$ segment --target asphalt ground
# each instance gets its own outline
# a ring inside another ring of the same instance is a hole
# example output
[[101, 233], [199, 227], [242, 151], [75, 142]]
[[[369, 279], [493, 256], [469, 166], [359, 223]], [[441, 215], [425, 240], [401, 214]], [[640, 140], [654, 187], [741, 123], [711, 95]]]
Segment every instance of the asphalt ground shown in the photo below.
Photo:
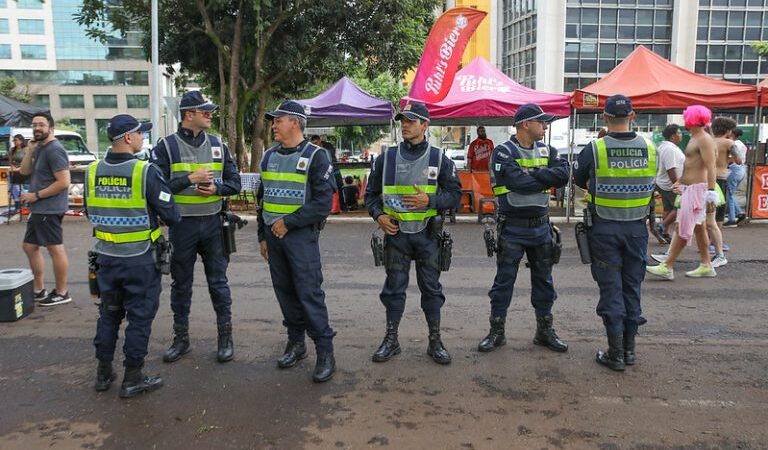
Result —
[[[595, 350], [606, 346], [601, 320], [594, 313], [598, 291], [588, 267], [579, 263], [571, 225], [562, 224], [565, 247], [561, 263], [553, 271], [559, 297], [554, 309], [556, 332], [571, 345], [568, 353], [558, 354], [531, 344], [535, 328], [527, 269], [521, 269], [507, 323], [507, 346], [487, 355], [476, 352], [477, 343], [488, 332], [488, 295], [496, 263], [485, 255], [480, 225], [463, 222], [449, 227], [455, 242], [452, 269], [441, 277], [447, 301], [443, 309], [443, 341], [455, 359], [450, 366], [438, 366], [426, 355], [427, 333], [413, 271], [407, 310], [399, 332], [403, 353], [386, 363], [372, 363], [370, 358], [384, 334], [384, 310], [377, 297], [384, 280], [383, 268], [374, 268], [369, 246], [372, 221], [330, 222], [321, 237], [325, 289], [331, 324], [339, 332], [335, 341], [338, 371], [332, 381], [320, 385], [310, 382], [315, 352], [293, 369], [278, 370], [275, 361], [287, 340], [266, 265], [259, 255], [254, 223], [238, 232], [238, 252], [232, 256], [229, 275], [233, 296], [235, 361], [221, 365], [215, 361], [216, 328], [200, 262], [196, 265], [191, 323], [192, 352], [174, 364], [163, 364], [161, 357], [171, 338], [170, 280], [165, 277], [160, 308], [154, 326], [145, 371], [165, 377], [163, 389], [129, 401], [117, 398], [120, 378], [107, 393], [93, 391], [96, 364], [92, 342], [98, 312], [86, 288], [86, 253], [91, 245], [90, 228], [83, 217], [65, 219], [65, 241], [71, 264], [70, 283], [73, 303], [36, 310], [18, 322], [0, 323], [0, 449], [76, 448], [177, 449], [327, 449], [331, 448], [463, 449], [768, 449], [767, 291], [768, 225], [756, 224], [725, 230], [729, 263], [712, 279], [687, 279], [681, 273], [696, 266], [695, 250], [686, 249], [675, 282], [648, 280], [643, 285], [644, 314], [648, 321], [637, 338], [638, 364], [618, 374], [594, 363]], [[28, 266], [20, 247], [25, 225], [14, 223], [0, 227], [0, 254], [4, 268]], [[52, 287], [50, 261], [46, 254], [48, 290]], [[663, 247], [651, 243], [650, 252], [663, 252]]]

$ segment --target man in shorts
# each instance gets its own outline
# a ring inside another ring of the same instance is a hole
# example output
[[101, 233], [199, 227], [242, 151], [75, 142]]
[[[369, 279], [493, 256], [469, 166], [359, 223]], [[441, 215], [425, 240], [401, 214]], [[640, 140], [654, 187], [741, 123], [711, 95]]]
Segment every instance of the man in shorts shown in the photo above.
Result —
[[664, 280], [674, 280], [674, 265], [683, 248], [695, 237], [700, 255], [701, 263], [695, 270], [686, 272], [685, 276], [697, 278], [715, 277], [716, 273], [710, 261], [706, 223], [710, 216], [714, 220], [715, 206], [718, 196], [715, 190], [716, 172], [715, 168], [716, 146], [713, 138], [704, 129], [711, 119], [711, 110], [699, 105], [694, 105], [684, 110], [685, 126], [691, 133], [691, 138], [685, 150], [685, 163], [679, 183], [675, 184], [675, 191], [682, 193], [677, 217], [678, 229], [672, 240], [668, 254], [663, 262], [657, 266], [648, 266], [645, 271]]
[[[42, 306], [52, 306], [70, 302], [71, 298], [67, 289], [68, 268], [69, 264], [62, 237], [62, 218], [68, 207], [67, 193], [70, 183], [69, 160], [65, 149], [54, 136], [54, 121], [48, 112], [35, 115], [32, 119], [33, 138], [22, 161], [20, 171], [21, 175], [31, 175], [29, 192], [21, 194], [21, 200], [27, 204], [31, 212], [22, 246], [28, 258], [34, 277], [33, 287], [35, 299]], [[44, 270], [45, 264], [40, 250], [41, 246], [46, 247], [51, 257], [55, 279], [55, 288], [49, 294], [44, 288]]]

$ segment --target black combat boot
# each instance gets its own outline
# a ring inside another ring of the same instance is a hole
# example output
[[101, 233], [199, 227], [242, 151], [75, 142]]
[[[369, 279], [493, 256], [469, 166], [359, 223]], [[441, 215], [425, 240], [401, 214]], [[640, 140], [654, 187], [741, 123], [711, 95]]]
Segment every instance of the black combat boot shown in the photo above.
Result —
[[335, 359], [333, 353], [329, 352], [330, 353], [318, 353], [316, 364], [313, 375], [313, 382], [319, 383], [327, 381], [331, 379], [335, 371]]
[[232, 327], [231, 323], [218, 325], [218, 339], [217, 360], [222, 363], [233, 360], [234, 355], [232, 333]]
[[94, 386], [95, 390], [100, 392], [108, 390], [110, 387], [112, 382], [116, 379], [116, 375], [113, 369], [111, 361], [99, 361], [97, 369], [97, 375], [96, 382]]
[[478, 344], [478, 351], [483, 352], [489, 352], [494, 350], [497, 348], [506, 344], [505, 333], [505, 317], [490, 317], [490, 329], [489, 334]]
[[306, 345], [303, 341], [299, 342], [291, 341], [289, 340], [282, 356], [277, 360], [278, 367], [282, 369], [289, 368], [295, 366], [297, 362], [307, 357]]
[[545, 346], [551, 350], [558, 352], [565, 352], [568, 350], [568, 346], [565, 342], [561, 341], [552, 327], [553, 321], [553, 316], [550, 314], [536, 317], [537, 328], [533, 343], [537, 345]]
[[174, 362], [181, 358], [182, 356], [190, 351], [190, 346], [188, 330], [188, 326], [184, 325], [174, 324], [173, 328], [174, 332], [174, 337], [173, 342], [163, 355], [163, 362]]
[[399, 321], [391, 320], [387, 320], [386, 327], [386, 333], [383, 341], [372, 357], [372, 362], [385, 362], [401, 352], [401, 349], [398, 340], [398, 333]]
[[637, 333], [637, 327], [636, 323], [631, 325], [625, 325], [625, 328], [623, 336], [624, 360], [626, 365], [634, 365], [636, 361], [635, 346], [635, 337]]
[[618, 334], [614, 335], [608, 335], [608, 341], [609, 347], [608, 352], [598, 351], [596, 355], [596, 361], [600, 364], [605, 366], [615, 371], [624, 371], [625, 369], [624, 351], [623, 340], [623, 334]]
[[161, 377], [157, 376], [145, 376], [142, 372], [142, 367], [130, 368], [126, 367], [124, 377], [119, 394], [119, 397], [124, 398], [130, 398], [146, 392], [150, 392], [162, 387], [163, 381]]
[[439, 320], [428, 321], [429, 337], [428, 335], [429, 343], [427, 353], [438, 364], [451, 364], [451, 357], [441, 341], [440, 330], [440, 320]]

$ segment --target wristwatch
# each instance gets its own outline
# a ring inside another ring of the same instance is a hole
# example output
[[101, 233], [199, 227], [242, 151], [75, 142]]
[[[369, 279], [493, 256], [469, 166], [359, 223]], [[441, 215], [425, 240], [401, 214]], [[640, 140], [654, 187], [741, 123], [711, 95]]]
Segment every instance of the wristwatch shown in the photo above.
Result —
[[36, 191], [35, 194], [36, 200], [40, 200], [41, 198], [39, 194], [39, 191]]

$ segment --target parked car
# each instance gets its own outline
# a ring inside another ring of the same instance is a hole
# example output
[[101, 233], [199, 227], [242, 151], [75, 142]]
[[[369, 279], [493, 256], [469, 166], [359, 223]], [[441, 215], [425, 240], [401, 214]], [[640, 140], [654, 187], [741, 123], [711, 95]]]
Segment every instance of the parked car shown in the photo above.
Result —
[[457, 150], [446, 150], [445, 155], [449, 157], [454, 163], [456, 169], [461, 170], [466, 168], [466, 157], [467, 151], [459, 149]]
[[[70, 164], [74, 166], [87, 165], [96, 160], [96, 156], [88, 150], [80, 135], [74, 132], [54, 129], [54, 135], [60, 142], [67, 152]], [[8, 152], [12, 144], [12, 137], [20, 133], [27, 141], [33, 138], [33, 133], [31, 128], [3, 128], [10, 131], [7, 135], [4, 131], [0, 137], [0, 166], [8, 166]]]

